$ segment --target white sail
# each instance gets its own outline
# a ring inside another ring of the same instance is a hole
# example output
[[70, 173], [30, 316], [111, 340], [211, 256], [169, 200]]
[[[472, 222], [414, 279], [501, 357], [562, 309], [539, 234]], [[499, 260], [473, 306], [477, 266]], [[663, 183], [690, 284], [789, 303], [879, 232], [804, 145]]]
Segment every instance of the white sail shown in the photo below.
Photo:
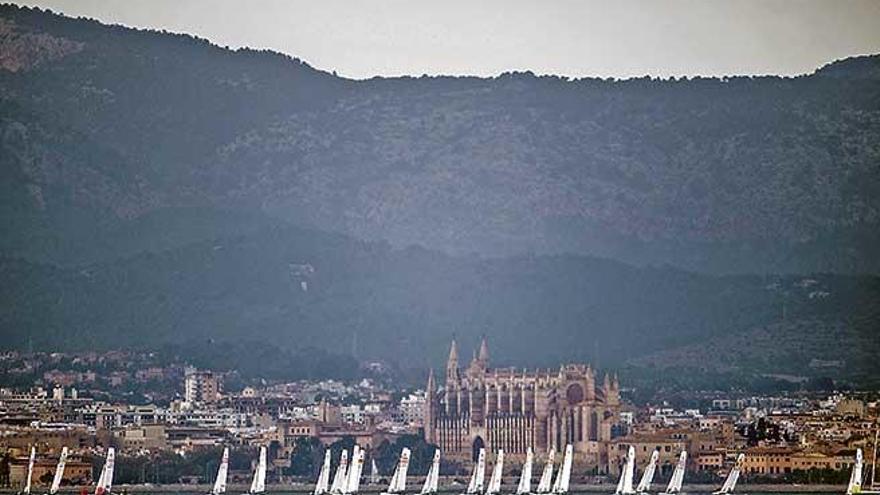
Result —
[[329, 479], [331, 467], [331, 450], [327, 449], [325, 452], [323, 463], [317, 480], [313, 495], [322, 495], [328, 492], [329, 488]]
[[668, 494], [676, 494], [680, 492], [682, 487], [684, 474], [686, 468], [687, 454], [685, 450], [680, 453], [679, 459], [669, 483], [665, 491]]
[[96, 488], [95, 495], [104, 495], [111, 492], [112, 486], [115, 463], [115, 449], [112, 447], [108, 447], [107, 456]]
[[555, 449], [551, 448], [538, 485], [537, 490], [537, 494], [547, 494], [551, 489], [554, 466], [555, 454]]
[[486, 495], [494, 495], [500, 492], [503, 471], [504, 453], [502, 449], [499, 449], [497, 454], [496, 461], [494, 465], [486, 491]]
[[95, 494], [97, 495], [98, 493], [103, 491], [103, 487], [104, 481], [106, 477], [107, 464], [105, 460], [105, 464], [102, 467], [100, 474], [96, 483], [96, 487]]
[[431, 466], [429, 470], [422, 488], [419, 495], [424, 495], [436, 493], [438, 491], [439, 475], [440, 453], [440, 449], [436, 449], [434, 454]]
[[344, 484], [347, 479], [348, 461], [348, 451], [344, 448], [341, 453], [340, 461], [336, 471], [330, 488], [330, 492], [336, 494], [341, 494], [344, 487]]
[[365, 458], [365, 451], [359, 448], [359, 446], [355, 445], [353, 451], [351, 464], [348, 470], [348, 474], [346, 484], [343, 492], [346, 494], [354, 494], [358, 492], [359, 488], [363, 465]]
[[627, 451], [627, 453], [623, 467], [621, 470], [620, 476], [615, 493], [618, 494], [630, 494], [635, 493], [632, 486], [634, 466], [634, 449], [631, 445]]
[[573, 448], [571, 444], [567, 444], [562, 464], [557, 475], [557, 477], [553, 487], [553, 494], [563, 494], [568, 493], [573, 459]]
[[526, 459], [521, 472], [520, 480], [517, 487], [516, 494], [521, 495], [529, 494], [531, 490], [531, 482], [533, 463], [533, 452], [531, 446], [527, 450]]
[[[720, 490], [713, 493], [717, 494], [730, 494], [735, 488], [745, 456], [742, 452], [737, 458], [735, 464], [728, 475]], [[859, 486], [861, 482], [861, 469], [859, 469]]]
[[267, 467], [267, 451], [265, 446], [260, 447], [258, 462], [249, 491], [250, 494], [254, 494], [263, 493], [265, 490], [266, 475]]
[[481, 448], [479, 451], [478, 456], [466, 493], [471, 494], [479, 493], [483, 491], [483, 486], [485, 474], [485, 449]]
[[32, 446], [30, 452], [28, 466], [26, 481], [23, 491], [26, 494], [30, 494], [31, 490], [32, 478], [35, 460], [35, 447]]
[[399, 494], [404, 492], [406, 488], [406, 481], [410, 458], [411, 452], [409, 448], [403, 448], [399, 460], [398, 464], [393, 475], [387, 491], [384, 493], [395, 494]]
[[59, 489], [63, 478], [63, 475], [68, 455], [68, 449], [65, 445], [62, 450], [53, 478], [53, 480], [50, 489], [50, 494], [55, 495]]
[[863, 464], [863, 454], [861, 448], [858, 448], [856, 452], [856, 457], [848, 484], [846, 494], [851, 495], [857, 494], [861, 492]]
[[218, 468], [217, 475], [211, 491], [212, 495], [219, 495], [226, 492], [228, 471], [229, 451], [228, 446], [223, 452], [220, 464]]
[[645, 493], [649, 491], [652, 483], [659, 457], [659, 450], [654, 450], [648, 463], [644, 471], [640, 481], [636, 489], [636, 493]]
[[374, 485], [379, 483], [380, 479], [377, 465], [374, 459], [371, 459], [371, 466], [370, 483]]

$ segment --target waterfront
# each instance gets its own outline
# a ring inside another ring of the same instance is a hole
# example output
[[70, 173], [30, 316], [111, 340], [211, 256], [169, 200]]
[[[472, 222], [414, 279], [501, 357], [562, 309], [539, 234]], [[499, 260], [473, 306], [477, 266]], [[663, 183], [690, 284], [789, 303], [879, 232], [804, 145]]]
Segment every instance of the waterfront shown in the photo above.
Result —
[[[743, 495], [759, 495], [783, 493], [793, 495], [823, 493], [832, 493], [843, 494], [846, 488], [842, 485], [834, 485], [818, 484], [814, 485], [784, 484], [744, 484], [739, 484], [735, 493]], [[119, 485], [114, 488], [113, 493], [119, 495], [143, 493], [160, 494], [205, 494], [210, 492], [211, 485], [148, 485]], [[267, 492], [278, 494], [295, 494], [312, 493], [315, 485], [305, 484], [267, 485]], [[589, 485], [573, 485], [569, 494], [574, 495], [581, 493], [614, 493], [615, 486], [611, 484], [593, 484]], [[682, 490], [683, 495], [710, 495], [719, 487], [714, 485], [685, 485]], [[452, 485], [440, 486], [439, 493], [461, 493], [465, 486], [461, 484]], [[244, 484], [228, 485], [227, 494], [247, 493], [248, 486]], [[363, 488], [360, 493], [380, 493], [386, 488], [385, 484]], [[63, 487], [58, 493], [80, 493], [80, 487]], [[419, 480], [414, 480], [412, 489], [406, 493], [417, 493], [420, 486]], [[20, 490], [12, 488], [1, 488], [0, 493], [16, 493]], [[513, 493], [516, 487], [512, 484], [502, 490], [502, 493]], [[92, 486], [88, 494], [93, 494]], [[662, 491], [650, 493], [662, 493]]]

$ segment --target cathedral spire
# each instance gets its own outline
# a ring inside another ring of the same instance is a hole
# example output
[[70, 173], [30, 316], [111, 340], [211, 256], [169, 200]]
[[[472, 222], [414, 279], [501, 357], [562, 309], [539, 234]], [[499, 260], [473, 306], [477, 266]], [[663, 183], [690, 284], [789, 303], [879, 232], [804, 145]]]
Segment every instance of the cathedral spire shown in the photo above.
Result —
[[433, 368], [431, 368], [430, 370], [429, 368], [429, 373], [426, 392], [429, 394], [432, 394], [436, 392], [436, 387], [434, 373]]
[[451, 345], [446, 368], [446, 379], [447, 385], [457, 383], [459, 379], [459, 370], [457, 345], [454, 337], [451, 344]]
[[432, 444], [435, 440], [435, 408], [437, 405], [435, 395], [437, 393], [433, 368], [430, 368], [426, 389], [426, 405], [424, 413], [424, 425], [426, 440]]
[[480, 347], [479, 352], [478, 359], [484, 366], [488, 367], [489, 357], [489, 353], [488, 349], [487, 340], [485, 336], [483, 336]]

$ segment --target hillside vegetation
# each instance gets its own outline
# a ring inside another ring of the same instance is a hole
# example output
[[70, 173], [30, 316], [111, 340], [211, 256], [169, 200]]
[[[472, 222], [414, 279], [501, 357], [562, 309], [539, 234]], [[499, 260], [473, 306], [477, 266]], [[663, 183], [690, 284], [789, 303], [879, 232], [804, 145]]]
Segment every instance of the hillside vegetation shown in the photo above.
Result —
[[444, 77], [347, 80], [315, 70], [299, 60], [268, 52], [230, 51], [187, 36], [127, 29], [10, 6], [0, 8], [2, 23], [0, 85], [3, 249], [34, 259], [70, 262], [70, 243], [91, 241], [102, 226], [126, 221], [163, 208], [187, 206], [260, 209], [286, 221], [403, 246], [415, 244], [452, 253], [500, 255], [569, 252], [603, 256], [638, 264], [673, 264], [684, 268], [715, 272], [878, 272], [880, 205], [880, 57], [864, 57], [833, 63], [810, 76], [672, 80], [576, 80], [511, 73], [488, 79]]

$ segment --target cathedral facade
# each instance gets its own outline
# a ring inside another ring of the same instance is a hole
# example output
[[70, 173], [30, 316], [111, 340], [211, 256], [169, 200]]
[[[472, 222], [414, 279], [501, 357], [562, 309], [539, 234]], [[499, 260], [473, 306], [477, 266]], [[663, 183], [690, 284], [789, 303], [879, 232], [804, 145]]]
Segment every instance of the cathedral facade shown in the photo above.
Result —
[[567, 444], [573, 444], [576, 463], [586, 468], [594, 465], [600, 472], [607, 463], [607, 446], [612, 437], [612, 427], [619, 421], [620, 401], [618, 380], [606, 374], [600, 385], [596, 379], [596, 372], [589, 365], [577, 364], [562, 365], [558, 370], [519, 370], [512, 368], [490, 369], [487, 342], [483, 339], [478, 353], [466, 368], [460, 368], [456, 342], [452, 342], [446, 369], [445, 383], [439, 387], [431, 370], [429, 375], [424, 423], [426, 440], [439, 446], [445, 456], [462, 459], [473, 459], [480, 447], [485, 447], [488, 454], [500, 449], [514, 456], [525, 453], [530, 446], [538, 456], [552, 451], [562, 452]]

